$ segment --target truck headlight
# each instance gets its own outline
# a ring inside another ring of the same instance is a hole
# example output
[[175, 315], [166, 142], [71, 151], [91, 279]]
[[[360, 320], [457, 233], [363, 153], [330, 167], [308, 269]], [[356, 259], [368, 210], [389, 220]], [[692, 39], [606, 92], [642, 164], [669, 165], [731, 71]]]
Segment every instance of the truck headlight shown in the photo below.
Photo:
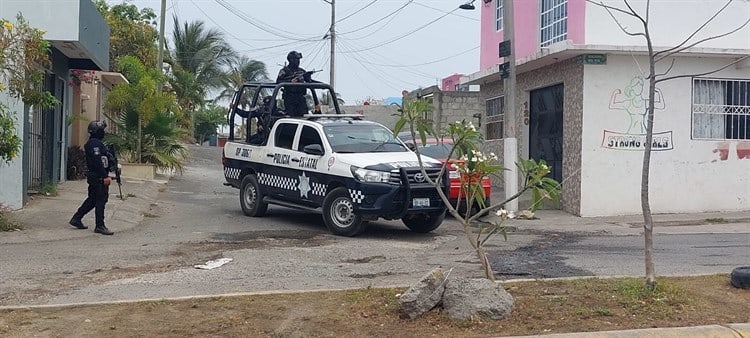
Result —
[[388, 183], [390, 179], [390, 172], [386, 172], [366, 169], [352, 166], [351, 170], [353, 174], [358, 180], [363, 182]]

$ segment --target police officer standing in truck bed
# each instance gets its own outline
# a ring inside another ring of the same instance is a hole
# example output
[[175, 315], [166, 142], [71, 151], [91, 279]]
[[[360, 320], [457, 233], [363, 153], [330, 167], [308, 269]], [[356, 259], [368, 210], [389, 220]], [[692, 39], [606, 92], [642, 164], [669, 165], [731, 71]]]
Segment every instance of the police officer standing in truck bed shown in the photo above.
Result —
[[[302, 54], [296, 51], [292, 51], [287, 54], [288, 65], [281, 69], [277, 77], [276, 83], [290, 82], [294, 83], [301, 82], [311, 82], [310, 74], [306, 72], [303, 68], [299, 67], [300, 61]], [[284, 106], [286, 114], [293, 117], [300, 117], [308, 113], [308, 108], [305, 96], [306, 89], [302, 87], [285, 87], [282, 96], [284, 102]]]

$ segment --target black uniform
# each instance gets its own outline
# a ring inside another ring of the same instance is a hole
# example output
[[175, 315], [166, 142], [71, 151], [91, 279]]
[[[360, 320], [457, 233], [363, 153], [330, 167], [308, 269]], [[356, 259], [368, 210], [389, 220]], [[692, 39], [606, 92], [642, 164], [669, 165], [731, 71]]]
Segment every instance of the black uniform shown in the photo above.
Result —
[[[87, 174], [88, 192], [88, 196], [71, 219], [70, 224], [80, 229], [88, 228], [81, 221], [84, 216], [93, 209], [95, 209], [95, 221], [96, 225], [95, 232], [110, 235], [113, 233], [105, 227], [104, 217], [104, 213], [109, 194], [109, 188], [104, 182], [105, 178], [109, 178], [109, 172], [116, 170], [116, 161], [114, 156], [102, 141], [106, 124], [98, 121], [95, 121], [90, 124], [89, 131], [91, 135], [88, 142], [84, 146], [88, 170]], [[91, 126], [97, 122], [104, 126], [92, 133]]]
[[[300, 87], [285, 87], [282, 97], [284, 101], [285, 112], [288, 116], [299, 117], [308, 113], [307, 101], [304, 95], [307, 89]], [[310, 82], [310, 76], [303, 68], [299, 67], [299, 62], [302, 57], [301, 53], [293, 51], [286, 56], [289, 64], [281, 69], [277, 77], [276, 83], [291, 82]]]

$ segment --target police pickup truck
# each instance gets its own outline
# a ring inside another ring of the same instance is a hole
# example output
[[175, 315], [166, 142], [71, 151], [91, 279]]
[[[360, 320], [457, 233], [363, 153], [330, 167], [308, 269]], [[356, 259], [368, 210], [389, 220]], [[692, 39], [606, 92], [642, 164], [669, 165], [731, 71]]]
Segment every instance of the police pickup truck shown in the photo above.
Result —
[[[332, 87], [322, 83], [291, 84], [246, 83], [235, 94], [230, 105], [229, 125], [234, 126], [238, 114], [244, 123], [237, 134], [231, 127], [229, 138], [223, 149], [222, 160], [226, 184], [239, 189], [240, 206], [247, 216], [262, 217], [267, 211], [268, 204], [320, 212], [327, 228], [336, 235], [354, 236], [363, 231], [368, 222], [382, 218], [390, 220], [399, 219], [412, 231], [426, 233], [440, 227], [445, 215], [445, 207], [435, 187], [428, 183], [420, 169], [417, 156], [393, 135], [392, 131], [378, 123], [365, 120], [362, 115], [341, 114], [338, 103], [333, 99], [325, 114], [321, 111], [318, 91], [326, 91], [329, 99], [334, 97]], [[313, 106], [311, 113], [297, 118], [285, 117], [279, 93], [289, 86], [305, 86], [308, 91], [308, 107]], [[438, 180], [441, 162], [423, 156], [425, 171], [433, 180]], [[443, 177], [444, 188], [447, 192], [447, 177]]]

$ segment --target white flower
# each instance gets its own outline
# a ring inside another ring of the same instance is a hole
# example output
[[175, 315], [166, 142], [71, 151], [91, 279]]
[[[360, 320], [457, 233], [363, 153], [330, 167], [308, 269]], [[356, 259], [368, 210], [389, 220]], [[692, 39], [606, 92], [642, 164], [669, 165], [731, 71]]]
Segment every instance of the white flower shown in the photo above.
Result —
[[495, 212], [496, 216], [501, 217], [507, 216], [508, 215], [508, 211], [504, 209], [500, 209]]

